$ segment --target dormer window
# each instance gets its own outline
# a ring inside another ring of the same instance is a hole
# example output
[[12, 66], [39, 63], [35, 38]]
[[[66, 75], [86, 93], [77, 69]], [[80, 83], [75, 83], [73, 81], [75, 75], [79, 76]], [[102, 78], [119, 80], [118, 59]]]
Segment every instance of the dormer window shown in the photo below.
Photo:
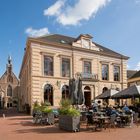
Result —
[[63, 44], [65, 44], [67, 42], [63, 40], [59, 41]]

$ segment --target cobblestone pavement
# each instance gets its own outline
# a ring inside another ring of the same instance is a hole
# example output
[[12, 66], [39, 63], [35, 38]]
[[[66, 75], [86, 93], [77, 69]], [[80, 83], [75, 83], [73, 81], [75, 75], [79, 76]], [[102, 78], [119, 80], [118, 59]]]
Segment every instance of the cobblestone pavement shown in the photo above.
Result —
[[111, 129], [109, 132], [109, 129], [98, 132], [94, 132], [90, 130], [87, 130], [85, 126], [82, 126], [82, 128], [80, 132], [75, 132], [77, 133], [71, 132], [67, 132], [59, 129], [57, 124], [55, 125], [50, 126], [46, 125], [36, 125], [32, 123], [32, 118], [33, 117], [22, 114], [13, 114], [15, 115], [6, 114], [5, 117], [5, 119], [1, 113], [0, 116], [0, 140], [56, 140], [54, 139], [61, 140], [134, 140], [140, 140], [140, 126], [138, 127], [134, 126], [131, 128], [123, 128]]

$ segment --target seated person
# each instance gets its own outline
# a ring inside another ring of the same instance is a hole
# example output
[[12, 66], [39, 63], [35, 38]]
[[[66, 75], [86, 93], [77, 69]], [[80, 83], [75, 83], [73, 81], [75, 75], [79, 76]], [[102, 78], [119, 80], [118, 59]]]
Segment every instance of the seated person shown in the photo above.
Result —
[[110, 106], [106, 108], [106, 113], [109, 117], [110, 116], [114, 114], [117, 116], [121, 115], [119, 113], [114, 107]]
[[93, 112], [97, 112], [98, 110], [98, 104], [95, 102], [93, 102], [92, 106]]
[[108, 116], [110, 116], [112, 111], [112, 107], [111, 106], [107, 106], [105, 110], [106, 110], [107, 117]]
[[122, 109], [122, 111], [126, 113], [130, 113], [130, 110], [128, 106], [126, 104]]
[[119, 116], [120, 115], [118, 111], [114, 108], [112, 108], [111, 115], [116, 114], [114, 115]]

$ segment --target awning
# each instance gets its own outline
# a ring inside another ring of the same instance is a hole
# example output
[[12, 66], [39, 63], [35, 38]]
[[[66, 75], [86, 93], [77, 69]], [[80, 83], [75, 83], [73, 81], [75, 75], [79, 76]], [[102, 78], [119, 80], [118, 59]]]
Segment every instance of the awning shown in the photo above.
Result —
[[119, 92], [111, 97], [111, 98], [116, 99], [120, 99], [133, 98], [140, 97], [140, 86], [134, 85], [132, 86], [131, 86]]
[[110, 99], [114, 94], [118, 93], [118, 91], [114, 89], [110, 89], [106, 91], [96, 97], [95, 99]]

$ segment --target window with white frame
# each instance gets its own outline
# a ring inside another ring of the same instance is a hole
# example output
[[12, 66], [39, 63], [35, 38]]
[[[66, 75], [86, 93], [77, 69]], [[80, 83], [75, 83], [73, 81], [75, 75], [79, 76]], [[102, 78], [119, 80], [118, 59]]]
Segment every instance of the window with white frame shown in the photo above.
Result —
[[85, 61], [83, 62], [84, 64], [84, 73], [92, 74], [91, 73], [91, 62], [89, 61]]
[[114, 66], [114, 81], [119, 81], [120, 79], [120, 67], [118, 66]]
[[109, 69], [108, 64], [102, 64], [102, 80], [108, 80], [109, 78]]
[[53, 76], [53, 57], [51, 56], [44, 56], [44, 75], [49, 76]]
[[70, 59], [68, 58], [62, 58], [62, 65], [61, 69], [62, 67], [62, 73], [61, 71], [62, 77], [70, 77]]

